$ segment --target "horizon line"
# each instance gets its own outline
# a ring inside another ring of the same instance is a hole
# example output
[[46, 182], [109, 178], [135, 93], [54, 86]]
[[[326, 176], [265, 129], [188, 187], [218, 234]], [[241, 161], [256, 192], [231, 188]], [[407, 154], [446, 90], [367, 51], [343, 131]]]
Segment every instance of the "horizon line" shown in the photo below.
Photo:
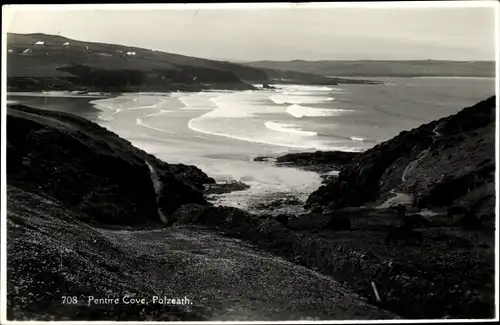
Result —
[[323, 59], [317, 60], [297, 59], [280, 60], [272, 59], [248, 60], [238, 59], [214, 58], [198, 56], [195, 54], [187, 54], [171, 52], [167, 52], [163, 50], [155, 49], [150, 49], [143, 47], [134, 46], [122, 44], [83, 40], [57, 34], [53, 34], [41, 32], [19, 33], [6, 31], [5, 34], [22, 35], [40, 35], [61, 37], [70, 40], [81, 42], [104, 44], [149, 50], [171, 54], [185, 56], [214, 61], [224, 61], [238, 63], [246, 63], [261, 62], [265, 61], [270, 62], [292, 62], [296, 61], [309, 62], [323, 62], [327, 61], [344, 62], [364, 62], [368, 61], [371, 62], [375, 61], [380, 62], [401, 62], [424, 61], [460, 62], [469, 62], [473, 63], [480, 62], [496, 62], [495, 58], [487, 60], [483, 59], [458, 60], [429, 58], [421, 59], [375, 59], [377, 58], [369, 59]]

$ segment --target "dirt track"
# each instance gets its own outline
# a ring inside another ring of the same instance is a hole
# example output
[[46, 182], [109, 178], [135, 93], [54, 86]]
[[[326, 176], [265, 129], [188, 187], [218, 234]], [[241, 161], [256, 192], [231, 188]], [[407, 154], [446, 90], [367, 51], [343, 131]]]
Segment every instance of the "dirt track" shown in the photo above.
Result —
[[136, 267], [145, 271], [145, 275], [158, 284], [158, 293], [181, 298], [187, 296], [194, 304], [188, 307], [201, 316], [210, 320], [261, 320], [340, 319], [365, 319], [396, 318], [393, 314], [383, 311], [366, 303], [358, 296], [348, 291], [337, 282], [328, 277], [303, 267], [297, 266], [282, 259], [260, 251], [239, 240], [222, 237], [203, 229], [176, 227], [171, 229], [142, 231], [100, 230], [102, 234], [131, 255], [143, 259], [145, 263]]

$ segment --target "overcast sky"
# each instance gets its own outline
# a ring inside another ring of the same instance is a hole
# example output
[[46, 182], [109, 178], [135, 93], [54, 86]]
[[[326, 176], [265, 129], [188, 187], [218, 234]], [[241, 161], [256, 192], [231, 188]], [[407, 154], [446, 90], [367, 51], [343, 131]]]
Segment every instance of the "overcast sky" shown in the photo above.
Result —
[[494, 8], [340, 8], [305, 8], [301, 5], [288, 8], [261, 9], [173, 10], [45, 10], [11, 10], [6, 12], [6, 28], [8, 32], [25, 33], [39, 32], [60, 35], [80, 40], [95, 41], [135, 46], [200, 57], [228, 60], [314, 60], [403, 59], [490, 60], [494, 60]]

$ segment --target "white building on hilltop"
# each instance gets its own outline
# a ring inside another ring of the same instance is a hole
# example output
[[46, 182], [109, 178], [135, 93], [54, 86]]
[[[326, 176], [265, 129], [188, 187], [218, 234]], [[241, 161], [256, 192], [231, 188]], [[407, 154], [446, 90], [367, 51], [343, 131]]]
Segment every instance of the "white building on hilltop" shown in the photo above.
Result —
[[62, 45], [64, 46], [69, 46], [70, 45], [69, 42], [67, 42]]
[[130, 56], [134, 56], [137, 54], [134, 52], [127, 52], [126, 55]]
[[38, 45], [43, 45], [46, 43], [42, 41], [37, 41], [37, 42], [33, 44]]

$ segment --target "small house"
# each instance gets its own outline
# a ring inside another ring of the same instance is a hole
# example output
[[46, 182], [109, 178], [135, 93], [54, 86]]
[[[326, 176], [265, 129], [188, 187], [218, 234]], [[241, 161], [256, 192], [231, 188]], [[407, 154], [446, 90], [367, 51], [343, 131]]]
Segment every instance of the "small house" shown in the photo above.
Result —
[[38, 41], [34, 44], [37, 45], [43, 45], [46, 43], [42, 41]]
[[62, 45], [65, 46], [69, 46], [70, 45], [69, 42], [66, 42]]
[[32, 50], [30, 49], [26, 49], [21, 53], [24, 55], [28, 55], [32, 54]]
[[8, 53], [14, 53], [14, 50], [12, 49], [8, 49]]

